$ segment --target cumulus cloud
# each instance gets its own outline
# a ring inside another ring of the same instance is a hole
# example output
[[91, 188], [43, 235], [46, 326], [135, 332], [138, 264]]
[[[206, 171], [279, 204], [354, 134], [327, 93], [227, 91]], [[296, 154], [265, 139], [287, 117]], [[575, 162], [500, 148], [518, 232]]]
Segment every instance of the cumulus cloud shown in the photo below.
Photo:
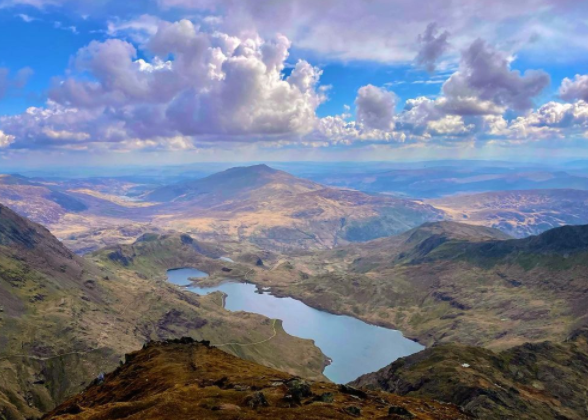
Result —
[[[364, 86], [359, 90], [356, 101], [357, 115], [356, 121], [349, 121], [349, 117], [336, 116], [322, 119], [320, 128], [323, 135], [350, 142], [355, 140], [388, 141], [452, 141], [467, 138], [480, 140], [501, 138], [508, 140], [515, 138], [530, 138], [532, 134], [544, 134], [560, 130], [547, 125], [549, 107], [542, 107], [535, 113], [508, 121], [503, 117], [508, 110], [527, 111], [532, 107], [534, 99], [550, 81], [548, 75], [540, 71], [528, 71], [523, 74], [510, 68], [512, 59], [506, 54], [492, 48], [482, 40], [476, 40], [463, 52], [458, 70], [443, 84], [440, 95], [434, 98], [422, 97], [407, 99], [401, 112], [395, 114], [396, 97], [393, 93], [371, 85]], [[564, 113], [575, 113], [573, 119], [577, 120], [582, 111], [567, 109]]]
[[524, 139], [533, 138], [537, 139], [555, 137], [562, 138], [566, 136], [582, 133], [588, 129], [588, 103], [582, 100], [572, 103], [567, 103], [549, 102], [543, 105], [533, 112], [525, 116], [519, 117], [513, 120], [509, 125], [506, 134], [511, 137]]
[[367, 128], [383, 130], [390, 130], [393, 126], [396, 102], [397, 99], [394, 93], [372, 85], [368, 85], [360, 88], [355, 101], [357, 116], [357, 120]]
[[[475, 114], [498, 112], [500, 108], [511, 108], [518, 111], [529, 110], [533, 105], [533, 99], [543, 91], [550, 81], [549, 75], [543, 71], [529, 70], [522, 74], [517, 70], [513, 70], [509, 67], [512, 59], [503, 53], [492, 48], [485, 41], [478, 39], [471, 44], [462, 54], [459, 70], [448, 79], [443, 86], [443, 92], [450, 102], [446, 106], [453, 107], [455, 113], [466, 114], [470, 113]], [[484, 102], [489, 102], [499, 108], [486, 105], [480, 106]], [[477, 99], [472, 103], [471, 98]]]
[[14, 142], [15, 138], [14, 136], [5, 134], [1, 129], [0, 132], [0, 148], [5, 148], [7, 147]]
[[157, 30], [144, 45], [153, 59], [141, 59], [135, 45], [120, 39], [108, 39], [102, 42], [94, 41], [78, 51], [72, 61], [70, 78], [56, 79], [49, 93], [50, 102], [44, 108], [31, 108], [25, 114], [3, 118], [2, 127], [8, 133], [15, 136], [17, 144], [48, 147], [84, 142], [115, 144], [135, 139], [134, 145], [152, 141], [164, 144], [166, 139], [173, 139], [177, 146], [177, 138], [195, 137], [199, 142], [232, 141], [269, 141], [281, 137], [293, 139], [313, 131], [317, 122], [316, 109], [326, 98], [319, 84], [321, 71], [302, 59], [297, 62], [286, 78], [284, 72], [291, 42], [283, 35], [267, 41], [254, 34], [238, 37], [216, 32], [212, 33], [203, 32], [189, 20], [175, 22], [159, 22]]
[[448, 30], [438, 34], [437, 24], [433, 22], [428, 25], [424, 33], [418, 36], [419, 47], [419, 51], [415, 59], [416, 64], [431, 73], [435, 71], [437, 62], [450, 46], [448, 40], [449, 34]]
[[588, 102], [588, 75], [582, 75], [576, 74], [573, 80], [568, 78], [564, 78], [560, 87], [559, 92], [561, 98], [568, 101], [572, 101], [580, 99]]

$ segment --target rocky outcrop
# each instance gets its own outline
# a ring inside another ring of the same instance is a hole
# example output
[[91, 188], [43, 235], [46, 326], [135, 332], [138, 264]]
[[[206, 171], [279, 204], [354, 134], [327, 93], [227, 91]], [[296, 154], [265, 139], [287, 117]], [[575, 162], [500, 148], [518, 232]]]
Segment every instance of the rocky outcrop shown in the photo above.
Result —
[[237, 358], [210, 346], [209, 342], [195, 342], [188, 338], [147, 344], [141, 351], [128, 355], [124, 364], [45, 416], [46, 420], [66, 419], [71, 420], [86, 419], [134, 418], [143, 420], [236, 418], [243, 419], [343, 419], [347, 418], [374, 419], [401, 419], [456, 420], [469, 418], [452, 405], [416, 398], [406, 398], [380, 392], [365, 392], [346, 386], [338, 386], [331, 383], [309, 382], [279, 371]]
[[399, 360], [377, 372], [365, 375], [354, 381], [353, 385], [375, 390], [385, 390], [399, 395], [425, 397], [453, 403], [462, 407], [465, 412], [479, 419], [580, 420], [588, 417], [586, 398], [588, 391], [588, 330], [580, 330], [563, 343], [549, 342], [526, 344], [498, 353], [485, 349], [451, 344], [433, 347], [422, 352]]

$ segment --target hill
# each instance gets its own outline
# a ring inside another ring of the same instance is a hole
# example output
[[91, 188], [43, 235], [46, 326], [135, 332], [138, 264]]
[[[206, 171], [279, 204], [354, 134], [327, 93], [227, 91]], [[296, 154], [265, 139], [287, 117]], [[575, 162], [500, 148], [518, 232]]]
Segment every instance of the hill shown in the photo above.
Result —
[[564, 225], [581, 224], [588, 224], [588, 191], [568, 189], [548, 189], [546, 190], [531, 190], [501, 191], [478, 194], [447, 197], [428, 201], [428, 203], [445, 212], [449, 218], [455, 221], [459, 221], [496, 228], [512, 236], [520, 238], [541, 233], [547, 230]]
[[0, 202], [5, 205], [10, 207], [22, 215], [43, 224], [48, 225], [58, 222], [62, 217], [68, 213], [76, 214], [87, 209], [87, 206], [81, 201], [72, 196], [51, 187], [21, 176], [15, 175], [0, 175]]
[[[213, 295], [201, 297], [183, 292], [161, 278], [143, 275], [114, 262], [116, 257], [106, 259], [112, 264], [76, 256], [44, 228], [23, 218], [4, 206], [0, 206], [0, 337], [0, 411], [4, 419], [15, 420], [38, 417], [74, 393], [78, 392], [100, 373], [114, 369], [124, 354], [140, 348], [145, 341], [166, 339], [186, 335], [209, 340], [221, 346], [227, 352], [302, 376], [321, 379], [326, 358], [312, 342], [287, 335], [278, 322], [253, 314], [234, 314], [222, 308], [220, 296]], [[198, 243], [187, 236], [175, 235], [166, 239], [174, 244], [175, 260], [154, 259], [160, 264], [177, 262], [215, 263], [209, 256], [216, 248]], [[148, 236], [141, 241], [148, 243]]]
[[432, 398], [453, 403], [463, 408], [465, 412], [479, 419], [519, 419], [523, 420], [550, 419], [582, 420], [587, 417], [586, 395], [588, 391], [588, 384], [585, 379], [588, 374], [588, 331], [580, 330], [573, 334], [564, 343], [548, 342], [521, 345], [498, 353], [479, 348], [450, 344], [433, 347], [417, 354], [399, 360], [377, 372], [365, 375], [354, 381], [351, 385], [377, 390], [383, 390], [404, 396]]
[[201, 179], [191, 180], [159, 188], [145, 195], [146, 201], [165, 202], [189, 201], [195, 204], [201, 203], [203, 207], [209, 208], [228, 200], [235, 201], [250, 198], [253, 192], [271, 184], [275, 193], [282, 193], [290, 195], [300, 192], [315, 191], [324, 188], [319, 184], [293, 176], [285, 172], [273, 169], [264, 164], [245, 167], [234, 167]]
[[204, 343], [193, 343], [189, 338], [169, 342], [149, 343], [143, 350], [127, 355], [125, 363], [98, 383], [87, 388], [84, 393], [72, 398], [46, 416], [46, 420], [67, 419], [91, 420], [119, 418], [149, 420], [172, 419], [278, 419], [330, 419], [351, 418], [374, 419], [378, 418], [397, 419], [457, 420], [466, 418], [455, 406], [417, 398], [403, 398], [381, 392], [364, 392], [348, 387], [322, 382], [310, 383], [287, 374], [236, 358]]
[[316, 308], [335, 313], [355, 316], [368, 322], [401, 330], [407, 336], [427, 345], [450, 342], [501, 349], [541, 340], [562, 340], [576, 328], [588, 323], [588, 310], [585, 305], [588, 291], [588, 244], [586, 240], [588, 225], [556, 228], [536, 237], [513, 239], [494, 229], [448, 222], [426, 224], [398, 236], [312, 253], [285, 254], [269, 269], [251, 267], [252, 273], [248, 278], [263, 287], [271, 287], [273, 294], [297, 298]]
[[[304, 249], [323, 249], [348, 243], [364, 241], [402, 232], [428, 221], [441, 220], [443, 212], [419, 201], [383, 196], [371, 195], [356, 191], [329, 188], [262, 165], [255, 166], [234, 168], [203, 178], [160, 187], [138, 196], [135, 192], [143, 187], [123, 182], [114, 182], [110, 191], [101, 180], [69, 180], [30, 186], [6, 185], [4, 190], [0, 187], [0, 201], [22, 214], [44, 224], [74, 250], [83, 254], [116, 243], [130, 243], [139, 236], [150, 231], [183, 231], [204, 240], [250, 242], [271, 250]], [[125, 196], [125, 191], [134, 193], [133, 197]]]
[[498, 191], [552, 189], [567, 189], [588, 190], [588, 178], [558, 169], [540, 166], [523, 166], [510, 163], [488, 162], [474, 162], [471, 166], [465, 162], [458, 164], [447, 162], [432, 162], [407, 168], [363, 170], [356, 168], [351, 171], [333, 169], [325, 174], [321, 174], [311, 177], [316, 181], [328, 185], [356, 189], [369, 192], [394, 194], [422, 198], [431, 198]]
[[168, 202], [171, 206], [166, 209], [168, 216], [155, 218], [157, 224], [165, 220], [166, 225], [178, 230], [184, 230], [203, 238], [219, 240], [247, 240], [268, 249], [278, 250], [327, 248], [346, 243], [368, 240], [405, 231], [424, 222], [441, 218], [442, 213], [432, 207], [416, 201], [384, 196], [375, 196], [355, 191], [329, 188], [262, 165], [233, 168], [205, 178], [160, 188], [145, 196], [146, 200]]

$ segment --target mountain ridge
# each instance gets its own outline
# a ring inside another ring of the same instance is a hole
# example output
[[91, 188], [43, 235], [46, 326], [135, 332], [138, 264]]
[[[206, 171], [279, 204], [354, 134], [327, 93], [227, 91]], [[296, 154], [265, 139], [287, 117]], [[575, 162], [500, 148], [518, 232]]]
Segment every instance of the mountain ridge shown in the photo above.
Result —
[[455, 420], [468, 418], [453, 405], [440, 403], [429, 399], [403, 398], [380, 392], [365, 392], [346, 386], [322, 382], [311, 382], [228, 355], [206, 343], [196, 343], [187, 338], [165, 342], [147, 344], [143, 350], [127, 355], [125, 363], [77, 396], [66, 402], [43, 418], [47, 420], [67, 419], [76, 420], [94, 420], [110, 418], [122, 418], [147, 420], [164, 419], [177, 420], [198, 418], [203, 419], [229, 418], [234, 419], [330, 419], [351, 418], [370, 419], [379, 418], [398, 419], [409, 418], [425, 420]]
[[529, 343], [496, 353], [488, 350], [453, 344], [445, 344], [427, 349], [422, 352], [399, 360], [376, 372], [364, 375], [352, 382], [352, 386], [365, 387], [376, 390], [383, 390], [401, 395], [435, 398], [458, 405], [467, 413], [479, 419], [519, 419], [524, 420], [547, 419], [582, 420], [588, 415], [585, 398], [588, 388], [585, 378], [588, 373], [588, 330], [582, 329], [574, 332], [562, 343], [553, 342]]
[[[322, 379], [326, 356], [310, 341], [287, 335], [280, 323], [256, 314], [233, 314], [220, 306], [219, 295], [199, 296], [185, 292], [161, 278], [141, 274], [120, 265], [108, 264], [92, 257], [82, 258], [72, 253], [46, 229], [21, 217], [0, 204], [0, 332], [0, 417], [10, 420], [37, 418], [74, 393], [78, 392], [100, 373], [114, 369], [124, 354], [141, 347], [144, 342], [188, 335], [221, 343], [236, 343], [222, 349], [251, 360], [255, 360], [300, 375]], [[162, 262], [184, 264], [195, 261], [219, 265], [209, 256], [207, 244], [197, 244], [187, 235], [176, 234], [167, 238], [175, 243], [172, 258]], [[149, 244], [149, 235], [140, 243]], [[117, 252], [116, 247], [106, 252]], [[157, 261], [158, 255], [150, 256]]]

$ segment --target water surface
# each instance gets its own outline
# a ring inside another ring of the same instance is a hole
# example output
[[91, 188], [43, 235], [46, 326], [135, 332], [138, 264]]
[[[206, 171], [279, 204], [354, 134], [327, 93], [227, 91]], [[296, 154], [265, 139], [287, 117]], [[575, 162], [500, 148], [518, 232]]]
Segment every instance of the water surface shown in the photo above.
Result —
[[[355, 379], [360, 375], [378, 370], [401, 357], [415, 353], [425, 348], [419, 344], [406, 338], [398, 331], [368, 324], [353, 317], [335, 315], [312, 308], [300, 301], [290, 298], [278, 298], [268, 293], [258, 294], [256, 285], [233, 282], [226, 282], [214, 287], [186, 287], [192, 292], [203, 295], [216, 291], [224, 292], [227, 296], [225, 306], [229, 311], [243, 311], [261, 314], [270, 318], [282, 320], [285, 331], [290, 335], [314, 340], [316, 344], [333, 362], [326, 368], [324, 374], [332, 381], [338, 383], [346, 383]], [[169, 270], [169, 281], [182, 286], [189, 284], [188, 278], [201, 276], [200, 271], [191, 269]]]
[[188, 286], [193, 283], [188, 279], [193, 278], [203, 278], [208, 277], [208, 274], [199, 270], [191, 268], [180, 268], [180, 269], [167, 270], [168, 281], [179, 286]]

